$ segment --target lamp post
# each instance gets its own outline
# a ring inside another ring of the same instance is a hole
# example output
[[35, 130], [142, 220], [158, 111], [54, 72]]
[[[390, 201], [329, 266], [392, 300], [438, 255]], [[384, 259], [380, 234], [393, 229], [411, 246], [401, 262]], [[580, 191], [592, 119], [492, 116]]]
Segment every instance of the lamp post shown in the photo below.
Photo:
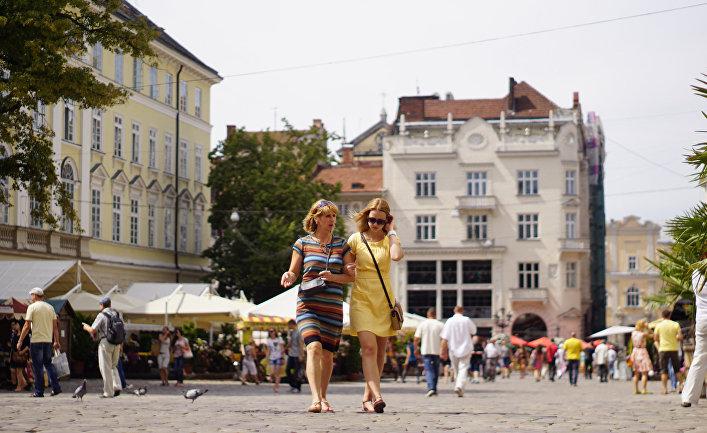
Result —
[[501, 329], [501, 333], [504, 333], [504, 329], [511, 324], [512, 313], [510, 311], [506, 313], [505, 307], [501, 307], [493, 316], [494, 322], [497, 327]]

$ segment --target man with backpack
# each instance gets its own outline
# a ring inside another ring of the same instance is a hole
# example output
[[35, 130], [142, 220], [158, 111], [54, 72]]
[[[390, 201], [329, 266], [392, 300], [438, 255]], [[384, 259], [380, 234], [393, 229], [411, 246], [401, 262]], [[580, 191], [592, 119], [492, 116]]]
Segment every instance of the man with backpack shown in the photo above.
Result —
[[125, 331], [124, 324], [118, 312], [111, 308], [111, 300], [107, 295], [99, 300], [100, 311], [92, 325], [83, 324], [83, 329], [92, 335], [93, 339], [98, 341], [98, 359], [100, 372], [104, 382], [102, 398], [110, 398], [120, 395], [121, 389], [119, 374], [117, 368], [122, 344], [125, 338]]

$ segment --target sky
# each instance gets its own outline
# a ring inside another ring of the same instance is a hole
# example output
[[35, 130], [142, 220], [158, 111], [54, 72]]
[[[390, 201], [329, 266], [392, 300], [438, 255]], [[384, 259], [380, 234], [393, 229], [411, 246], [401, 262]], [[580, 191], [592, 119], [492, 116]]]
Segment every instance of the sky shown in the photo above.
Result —
[[[212, 147], [225, 137], [227, 123], [251, 130], [282, 128], [282, 116], [297, 128], [307, 128], [314, 118], [322, 118], [328, 130], [351, 139], [377, 121], [382, 107], [387, 111], [389, 122], [395, 115], [399, 96], [453, 92], [455, 99], [498, 98], [507, 94], [508, 77], [527, 82], [561, 107], [572, 107], [572, 92], [578, 91], [584, 114], [594, 111], [601, 117], [606, 135], [605, 191], [607, 219], [620, 219], [631, 214], [661, 224], [705, 199], [705, 192], [689, 180], [690, 169], [682, 160], [692, 145], [707, 140], [707, 135], [695, 131], [707, 129], [701, 110], [707, 110], [707, 99], [694, 96], [690, 87], [707, 69], [705, 52], [707, 4], [699, 7], [540, 34], [508, 38], [503, 37], [691, 5], [700, 1], [611, 0], [577, 1], [562, 0], [485, 2], [477, 1], [387, 1], [265, 0], [253, 1], [205, 0], [130, 0], [138, 8], [204, 62], [219, 71], [225, 80], [211, 88]], [[353, 62], [273, 72], [249, 73], [488, 39], [494, 40], [440, 49]]]

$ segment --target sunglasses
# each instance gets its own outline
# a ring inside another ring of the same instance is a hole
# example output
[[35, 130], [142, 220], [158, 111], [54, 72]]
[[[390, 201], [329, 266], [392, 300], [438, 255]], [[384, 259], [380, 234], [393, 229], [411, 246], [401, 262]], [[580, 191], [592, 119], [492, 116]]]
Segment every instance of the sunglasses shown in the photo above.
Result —
[[368, 218], [368, 223], [371, 224], [385, 225], [388, 221], [385, 219], [379, 219], [371, 217]]

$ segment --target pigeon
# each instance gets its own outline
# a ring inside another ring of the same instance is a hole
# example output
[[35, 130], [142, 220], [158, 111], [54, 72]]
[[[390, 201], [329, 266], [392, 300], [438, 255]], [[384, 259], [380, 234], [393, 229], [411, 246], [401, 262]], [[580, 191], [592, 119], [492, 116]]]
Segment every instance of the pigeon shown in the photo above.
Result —
[[199, 397], [208, 392], [208, 389], [200, 390], [202, 389], [191, 389], [183, 393], [184, 397], [188, 399], [192, 400], [192, 404]]
[[84, 378], [82, 385], [76, 388], [76, 389], [73, 394], [72, 398], [78, 398], [82, 401], [83, 396], [86, 394], [87, 390], [87, 382]]
[[133, 389], [133, 394], [135, 394], [137, 396], [143, 396], [147, 394], [147, 387], [141, 387], [134, 390]]

